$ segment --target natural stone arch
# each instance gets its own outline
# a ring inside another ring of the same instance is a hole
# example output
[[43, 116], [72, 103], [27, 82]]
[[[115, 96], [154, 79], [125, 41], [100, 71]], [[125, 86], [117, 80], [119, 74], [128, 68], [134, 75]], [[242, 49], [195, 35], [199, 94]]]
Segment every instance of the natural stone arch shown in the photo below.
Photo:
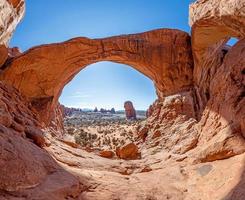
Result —
[[200, 85], [201, 73], [202, 68], [205, 67], [206, 63], [210, 56], [209, 52], [216, 52], [217, 50], [221, 51], [223, 47], [230, 37], [234, 37], [240, 39], [245, 38], [245, 4], [244, 0], [199, 0], [191, 4], [189, 12], [189, 23], [192, 28], [192, 48], [194, 60], [195, 65], [193, 78], [196, 84]]
[[39, 46], [31, 49], [14, 59], [3, 72], [0, 76], [0, 79], [14, 86], [24, 94], [33, 105], [38, 105], [39, 110], [43, 112], [42, 117], [44, 121], [48, 122], [50, 118], [46, 119], [47, 109], [52, 110], [56, 107], [60, 93], [65, 85], [83, 68], [93, 63], [101, 61], [110, 61], [129, 65], [151, 79], [154, 83], [159, 98], [189, 88], [192, 84], [192, 73], [193, 65], [190, 40], [190, 36], [186, 33], [178, 30], [164, 29], [160, 29], [138, 34], [125, 35], [106, 38], [102, 39], [76, 38], [60, 43]]

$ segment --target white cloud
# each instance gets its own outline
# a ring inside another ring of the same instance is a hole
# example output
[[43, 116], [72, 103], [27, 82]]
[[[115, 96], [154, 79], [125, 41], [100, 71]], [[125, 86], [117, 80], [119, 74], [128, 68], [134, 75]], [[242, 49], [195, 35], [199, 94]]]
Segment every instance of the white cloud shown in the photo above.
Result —
[[68, 97], [71, 98], [87, 98], [91, 97], [91, 95], [87, 93], [88, 94], [78, 91], [73, 94]]

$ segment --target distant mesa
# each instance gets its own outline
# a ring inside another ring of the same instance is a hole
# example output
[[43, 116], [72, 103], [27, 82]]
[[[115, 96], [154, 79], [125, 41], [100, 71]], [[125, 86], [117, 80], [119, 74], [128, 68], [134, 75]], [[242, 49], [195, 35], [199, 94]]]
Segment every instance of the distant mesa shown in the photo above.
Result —
[[126, 117], [128, 120], [135, 120], [136, 118], [136, 111], [134, 107], [132, 102], [130, 101], [126, 101], [124, 104], [125, 111]]

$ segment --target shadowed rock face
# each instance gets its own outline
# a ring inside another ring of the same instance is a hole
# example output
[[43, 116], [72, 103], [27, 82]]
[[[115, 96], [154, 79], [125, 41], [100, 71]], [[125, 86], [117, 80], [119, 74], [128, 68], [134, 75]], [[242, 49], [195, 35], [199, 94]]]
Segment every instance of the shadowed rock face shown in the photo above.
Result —
[[215, 52], [217, 49], [222, 47], [227, 40], [231, 37], [235, 37], [241, 39], [245, 37], [245, 4], [244, 0], [199, 0], [190, 5], [189, 16], [189, 23], [192, 28], [192, 47], [194, 60], [195, 64], [194, 73], [194, 79], [196, 84], [200, 85], [200, 82], [204, 73], [202, 71], [205, 67], [205, 62], [211, 55], [207, 53], [211, 51]]
[[[160, 29], [143, 33], [130, 35], [125, 35], [101, 39], [76, 38], [62, 43], [45, 45], [34, 47], [13, 60], [0, 76], [0, 79], [14, 86], [24, 94], [35, 107], [45, 107], [52, 110], [57, 104], [58, 99], [64, 86], [82, 69], [90, 64], [101, 61], [112, 61], [127, 64], [149, 77], [154, 83], [159, 97], [172, 93], [184, 90], [192, 85], [192, 71], [193, 65], [191, 52], [190, 39], [189, 35], [182, 31], [166, 29]], [[44, 111], [42, 119], [47, 122], [49, 117], [47, 119], [47, 111]]]
[[[177, 30], [161, 29], [138, 34], [126, 35], [100, 39], [76, 38], [62, 43], [45, 45], [34, 47], [21, 55], [15, 48], [10, 52], [13, 57], [11, 62], [6, 62], [0, 74], [0, 169], [0, 198], [15, 199], [66, 199], [161, 199], [244, 200], [245, 192], [245, 139], [245, 77], [244, 0], [200, 0], [190, 6], [190, 23], [192, 27], [192, 45], [187, 33]], [[103, 158], [113, 158], [113, 153], [108, 151], [100, 152], [100, 157], [86, 152], [77, 146], [51, 136], [54, 130], [51, 126], [47, 127], [51, 119], [53, 127], [62, 129], [62, 113], [57, 102], [63, 87], [82, 69], [92, 63], [105, 60], [127, 64], [144, 74], [154, 81], [158, 96], [156, 102], [149, 108], [147, 120], [141, 123], [137, 129], [138, 140], [117, 150], [118, 156], [124, 159], [139, 159], [125, 162]], [[4, 21], [22, 10], [22, 0], [0, 1]], [[7, 23], [0, 35], [0, 43], [4, 45], [15, 27], [11, 23]], [[4, 63], [9, 55], [5, 46], [0, 46], [0, 64]], [[228, 47], [224, 44], [230, 36], [236, 37], [240, 40], [232, 47]], [[41, 129], [42, 121], [46, 122], [45, 136]], [[56, 162], [51, 158], [50, 154], [55, 158]]]

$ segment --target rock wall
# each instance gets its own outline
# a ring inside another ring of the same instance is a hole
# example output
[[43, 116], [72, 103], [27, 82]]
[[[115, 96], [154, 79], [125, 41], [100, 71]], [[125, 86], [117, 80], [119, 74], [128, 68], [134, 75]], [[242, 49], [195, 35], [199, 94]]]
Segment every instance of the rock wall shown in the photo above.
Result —
[[[220, 57], [221, 49], [223, 49], [225, 44], [230, 37], [234, 37], [238, 39], [243, 39], [245, 36], [245, 10], [244, 12], [245, 2], [242, 0], [199, 0], [194, 3], [190, 5], [189, 20], [190, 25], [192, 28], [191, 32], [192, 48], [195, 65], [194, 70], [193, 77], [195, 84], [203, 90], [204, 85], [206, 80], [205, 81], [206, 74], [211, 72], [216, 69], [215, 65], [220, 65], [222, 61], [219, 61]], [[201, 93], [205, 93], [205, 91], [201, 91]]]
[[6, 1], [8, 0], [2, 0], [0, 3], [0, 30], [0, 69], [3, 64], [4, 64], [8, 57], [8, 50], [7, 46], [10, 39], [17, 25], [23, 17], [24, 16], [25, 8], [25, 4], [24, 0], [12, 0]]
[[[195, 65], [194, 66], [193, 76], [197, 99], [198, 115], [199, 122], [198, 127], [200, 133], [199, 144], [203, 148], [200, 159], [207, 161], [228, 157], [245, 151], [245, 146], [243, 137], [244, 133], [244, 120], [245, 112], [244, 108], [245, 102], [244, 96], [245, 92], [244, 76], [245, 64], [244, 55], [245, 41], [245, 2], [241, 0], [222, 1], [212, 0], [207, 1], [201, 0], [194, 3], [190, 6], [190, 24], [192, 27], [192, 48]], [[230, 37], [235, 37], [239, 40], [232, 48], [225, 44]]]
[[0, 3], [1, 10], [0, 11], [1, 20], [0, 21], [0, 44], [2, 44], [6, 46], [8, 46], [9, 41], [17, 25], [23, 17], [25, 12], [25, 4], [24, 0], [2, 0]]
[[[128, 64], [144, 74], [153, 80], [158, 94], [158, 98], [148, 111], [148, 119], [138, 127], [139, 140], [133, 151], [140, 149], [143, 160], [147, 152], [155, 151], [157, 146], [163, 157], [171, 156], [174, 161], [185, 163], [185, 159], [194, 163], [213, 162], [217, 160], [226, 159], [245, 152], [245, 38], [244, 0], [199, 0], [190, 6], [190, 23], [192, 27], [192, 35], [177, 30], [161, 29], [138, 34], [119, 36], [101, 39], [76, 38], [62, 43], [38, 46], [33, 48], [22, 54], [13, 52], [13, 58], [6, 63], [10, 53], [4, 45], [0, 47], [1, 56], [0, 61], [1, 66], [0, 79], [0, 165], [2, 172], [0, 178], [0, 197], [4, 198], [65, 199], [75, 199], [82, 190], [81, 183], [72, 175], [59, 166], [43, 148], [49, 141], [44, 136], [42, 128], [46, 126], [45, 132], [60, 133], [62, 129], [62, 111], [58, 103], [58, 98], [63, 88], [80, 70], [93, 63], [105, 60]], [[23, 1], [1, 1], [2, 6], [1, 15], [4, 22], [0, 34], [0, 44], [6, 44], [16, 25], [22, 16], [24, 11]], [[240, 185], [229, 194], [229, 199], [244, 200], [244, 176], [240, 175]], [[236, 37], [240, 40], [233, 46], [229, 47], [225, 44], [229, 37]], [[10, 17], [14, 16], [11, 22]]]
[[0, 163], [1, 170], [0, 175], [0, 199], [18, 199], [22, 198], [29, 199], [63, 199], [67, 197], [77, 196], [80, 192], [80, 188], [79, 181], [72, 175], [59, 166], [55, 161], [45, 150], [40, 148], [48, 144], [44, 137], [44, 132], [43, 132], [35, 111], [31, 107], [31, 106], [21, 94], [13, 87], [0, 82]]

